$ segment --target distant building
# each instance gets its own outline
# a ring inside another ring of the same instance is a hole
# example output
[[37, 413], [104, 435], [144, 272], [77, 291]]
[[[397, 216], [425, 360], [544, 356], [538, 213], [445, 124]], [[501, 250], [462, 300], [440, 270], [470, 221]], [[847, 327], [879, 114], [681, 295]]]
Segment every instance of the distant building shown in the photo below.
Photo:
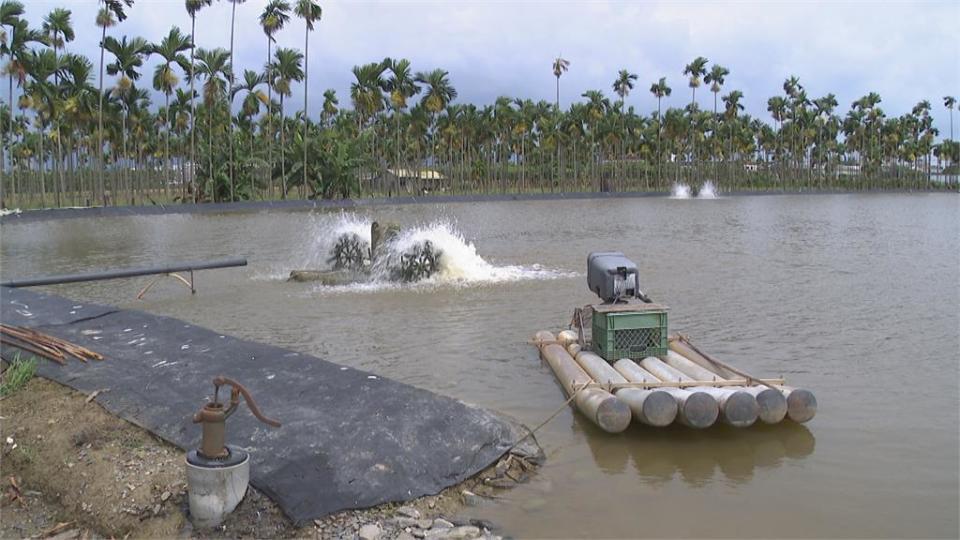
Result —
[[860, 174], [861, 170], [860, 165], [838, 165], [837, 176], [855, 176]]
[[385, 172], [384, 179], [388, 187], [394, 185], [398, 186], [399, 190], [409, 193], [419, 192], [426, 193], [437, 191], [446, 191], [448, 185], [447, 178], [441, 173], [435, 170], [427, 169], [388, 168]]

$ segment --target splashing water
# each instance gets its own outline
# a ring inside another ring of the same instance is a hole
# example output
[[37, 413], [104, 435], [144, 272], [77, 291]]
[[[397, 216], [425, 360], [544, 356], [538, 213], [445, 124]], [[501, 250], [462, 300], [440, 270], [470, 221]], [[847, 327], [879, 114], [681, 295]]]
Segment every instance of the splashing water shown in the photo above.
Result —
[[710, 180], [706, 180], [701, 187], [699, 192], [697, 198], [702, 199], [716, 199], [717, 197], [715, 186]]
[[682, 183], [675, 183], [672, 188], [670, 199], [714, 199], [718, 198], [715, 186], [712, 181], [706, 180], [700, 188], [695, 197], [691, 187]]
[[670, 198], [675, 199], [687, 199], [691, 198], [691, 194], [690, 189], [686, 184], [680, 183], [675, 183], [672, 188]]
[[371, 241], [371, 221], [364, 217], [345, 212], [334, 214], [321, 215], [312, 227], [314, 244], [306, 251], [307, 257], [300, 265], [301, 268], [318, 269], [326, 269], [330, 268], [329, 260], [333, 252], [334, 247], [343, 235], [356, 235], [361, 241], [366, 243], [368, 248]]
[[414, 253], [428, 242], [437, 250], [441, 252], [437, 274], [425, 281], [437, 283], [470, 283], [511, 281], [541, 276], [542, 270], [530, 269], [520, 266], [495, 266], [483, 259], [477, 252], [476, 246], [467, 240], [447, 222], [436, 222], [431, 224], [415, 227], [404, 231], [388, 245], [386, 256], [378, 260], [373, 269], [374, 281], [380, 281], [389, 278], [389, 268], [404, 254]]
[[[347, 285], [333, 286], [318, 285], [314, 290], [326, 292], [345, 292], [372, 291], [402, 287], [429, 288], [440, 286], [465, 286], [500, 283], [532, 279], [554, 279], [577, 274], [557, 270], [545, 269], [539, 265], [528, 266], [491, 264], [478, 253], [475, 244], [466, 240], [454, 225], [444, 220], [432, 223], [403, 228], [399, 234], [384, 246], [384, 251], [371, 266], [369, 280]], [[369, 244], [371, 220], [353, 214], [343, 213], [321, 217], [316, 223], [314, 229], [315, 239], [302, 268], [330, 269], [329, 259], [331, 251], [341, 236], [354, 234]], [[433, 250], [441, 252], [437, 272], [428, 278], [412, 284], [404, 284], [396, 281], [397, 269], [403, 256], [418, 253], [429, 242]]]

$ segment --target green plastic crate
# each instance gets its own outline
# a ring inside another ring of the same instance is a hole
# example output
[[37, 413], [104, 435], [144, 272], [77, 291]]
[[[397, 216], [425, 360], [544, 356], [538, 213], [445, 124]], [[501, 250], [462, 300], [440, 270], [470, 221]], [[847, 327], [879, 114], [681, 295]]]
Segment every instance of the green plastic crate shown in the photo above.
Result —
[[639, 360], [650, 356], [661, 357], [667, 355], [668, 345], [667, 337], [668, 331], [666, 310], [660, 311], [647, 310], [635, 312], [624, 311], [618, 312], [594, 312], [592, 322], [592, 345], [594, 352], [611, 362], [624, 358]]

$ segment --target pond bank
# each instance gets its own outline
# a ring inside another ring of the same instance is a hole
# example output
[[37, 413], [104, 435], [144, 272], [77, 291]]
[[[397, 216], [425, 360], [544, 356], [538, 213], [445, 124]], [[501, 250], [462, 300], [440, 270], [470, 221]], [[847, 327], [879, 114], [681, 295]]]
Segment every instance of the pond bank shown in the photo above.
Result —
[[498, 538], [495, 524], [469, 517], [471, 506], [479, 499], [495, 497], [513, 482], [510, 478], [525, 479], [532, 463], [512, 453], [477, 475], [438, 494], [399, 504], [385, 504], [369, 509], [340, 512], [297, 526], [267, 497], [251, 486], [239, 507], [217, 529], [193, 530], [187, 515], [187, 497], [182, 451], [147, 432], [111, 414], [86, 395], [44, 378], [35, 378], [2, 402], [3, 415], [2, 472], [5, 490], [10, 490], [10, 478], [15, 477], [23, 502], [3, 499], [4, 520], [0, 521], [0, 538], [37, 536], [65, 523], [57, 532], [75, 531], [92, 537], [182, 537], [223, 538], [229, 537], [282, 538], [297, 537], [356, 538], [379, 530], [378, 539], [423, 537]]
[[[297, 526], [344, 511], [415, 499], [455, 486], [497, 463], [508, 452], [523, 452], [534, 461], [540, 460], [540, 449], [519, 425], [489, 411], [379, 376], [281, 348], [237, 339], [167, 317], [77, 302], [57, 296], [2, 287], [3, 323], [30, 327], [101, 353], [105, 360], [82, 363], [73, 359], [61, 365], [41, 360], [36, 373], [79, 391], [109, 411], [183, 450], [199, 447], [200, 428], [192, 423], [193, 415], [213, 392], [212, 377], [223, 375], [241, 381], [266, 415], [279, 419], [283, 426], [273, 429], [257, 422], [244, 405], [227, 423], [227, 442], [251, 451], [250, 484], [269, 496]], [[19, 353], [5, 344], [2, 355], [9, 360]], [[175, 459], [166, 463], [178, 471], [182, 465]], [[513, 447], [523, 439], [520, 451]]]

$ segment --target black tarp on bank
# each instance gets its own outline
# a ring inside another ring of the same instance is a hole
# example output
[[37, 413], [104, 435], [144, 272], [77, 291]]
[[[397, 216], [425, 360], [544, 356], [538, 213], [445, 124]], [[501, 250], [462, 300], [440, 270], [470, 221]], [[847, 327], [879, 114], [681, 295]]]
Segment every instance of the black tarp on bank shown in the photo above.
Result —
[[[84, 364], [72, 358], [65, 367], [41, 359], [37, 373], [83, 392], [110, 388], [95, 399], [109, 411], [186, 450], [199, 446], [200, 430], [191, 417], [212, 393], [212, 377], [228, 375], [246, 385], [264, 413], [283, 422], [281, 428], [273, 429], [257, 421], [244, 405], [227, 421], [227, 441], [251, 451], [251, 483], [276, 501], [290, 518], [299, 523], [345, 509], [360, 508], [436, 493], [471, 476], [497, 460], [519, 436], [510, 423], [488, 411], [408, 385], [292, 351], [226, 336], [168, 317], [77, 302], [62, 297], [20, 289], [0, 288], [0, 319], [7, 324], [29, 326], [100, 352], [106, 360]], [[15, 350], [4, 347], [3, 356], [10, 360]]]

